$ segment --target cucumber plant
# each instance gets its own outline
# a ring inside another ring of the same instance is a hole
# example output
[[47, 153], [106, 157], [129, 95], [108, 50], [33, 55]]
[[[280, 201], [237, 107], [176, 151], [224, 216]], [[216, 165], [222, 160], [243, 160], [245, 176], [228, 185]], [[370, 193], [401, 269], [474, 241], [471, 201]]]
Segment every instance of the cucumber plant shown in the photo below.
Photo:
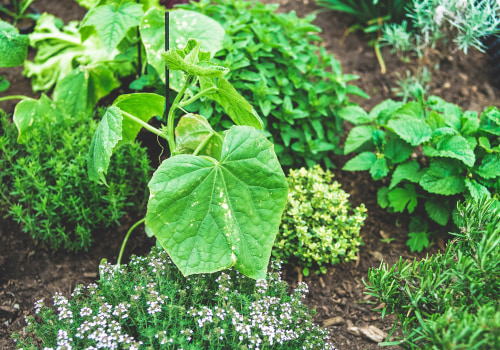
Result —
[[[169, 70], [181, 71], [184, 76], [179, 92], [168, 111], [167, 124], [157, 129], [146, 122], [154, 116], [164, 115], [165, 97], [152, 93], [138, 93], [119, 96], [106, 111], [91, 143], [88, 165], [89, 178], [105, 183], [105, 176], [112, 153], [120, 146], [134, 139], [142, 127], [167, 140], [171, 156], [162, 163], [153, 175], [149, 184], [150, 194], [145, 223], [184, 275], [213, 272], [234, 266], [242, 273], [252, 278], [264, 278], [274, 240], [287, 199], [288, 185], [273, 148], [273, 144], [264, 137], [262, 121], [252, 107], [223, 76], [230, 70], [210, 62], [210, 53], [200, 50], [201, 42], [190, 38], [184, 48], [174, 48], [163, 53], [162, 58]], [[215, 132], [206, 119], [200, 115], [188, 113], [182, 116], [174, 129], [175, 113], [203, 96], [212, 99], [222, 106], [236, 125], [223, 132]], [[199, 84], [199, 92], [193, 96], [188, 88]]]

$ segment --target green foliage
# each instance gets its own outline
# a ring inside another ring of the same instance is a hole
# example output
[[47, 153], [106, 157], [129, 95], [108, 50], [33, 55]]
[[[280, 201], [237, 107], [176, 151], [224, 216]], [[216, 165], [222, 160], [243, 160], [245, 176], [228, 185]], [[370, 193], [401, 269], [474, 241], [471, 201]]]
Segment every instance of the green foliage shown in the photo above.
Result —
[[[109, 187], [101, 186], [89, 180], [86, 174], [86, 157], [85, 152], [89, 147], [92, 135], [97, 126], [95, 122], [86, 118], [63, 117], [59, 110], [49, 109], [50, 101], [47, 97], [42, 97], [41, 102], [35, 103], [36, 109], [30, 109], [33, 116], [19, 136], [19, 140], [23, 144], [17, 144], [18, 132], [15, 125], [9, 122], [5, 114], [2, 114], [2, 134], [0, 138], [0, 201], [2, 212], [11, 216], [22, 225], [23, 230], [31, 235], [35, 240], [52, 248], [73, 251], [86, 250], [92, 242], [92, 235], [96, 230], [112, 226], [127, 212], [143, 211], [147, 195], [146, 187], [150, 169], [145, 151], [136, 144], [121, 150], [113, 158], [108, 176]], [[18, 103], [16, 111], [24, 106]], [[31, 99], [23, 102], [31, 103]]]
[[500, 217], [495, 200], [488, 200], [484, 197], [477, 202], [472, 200], [458, 206], [456, 221], [459, 227], [456, 239], [449, 243], [444, 254], [438, 254], [419, 261], [407, 262], [402, 259], [391, 268], [385, 263], [378, 268], [371, 268], [368, 273], [367, 294], [373, 295], [386, 305], [381, 311], [383, 317], [387, 314], [395, 313], [402, 329], [404, 338], [402, 342], [403, 348], [420, 349], [500, 349]]
[[129, 266], [122, 266], [117, 270], [106, 262], [100, 266], [101, 278], [97, 284], [76, 287], [69, 300], [60, 294], [55, 294], [53, 307], [46, 306], [42, 300], [35, 303], [35, 311], [38, 317], [28, 316], [28, 337], [15, 336], [18, 348], [35, 349], [39, 340], [46, 347], [70, 347], [80, 349], [94, 348], [165, 349], [294, 349], [302, 348], [335, 350], [334, 346], [327, 342], [328, 332], [312, 323], [312, 314], [302, 302], [307, 290], [307, 284], [300, 284], [291, 294], [287, 294], [288, 284], [280, 279], [279, 264], [274, 263], [271, 271], [262, 280], [254, 281], [232, 270], [206, 275], [184, 277], [163, 250], [155, 249], [146, 257], [132, 257]]
[[274, 247], [273, 255], [287, 262], [293, 259], [303, 266], [307, 272], [311, 267], [320, 267], [318, 272], [327, 273], [324, 265], [350, 261], [355, 259], [361, 243], [360, 230], [363, 223], [366, 218], [366, 207], [362, 204], [353, 210], [348, 200], [349, 195], [341, 189], [339, 182], [332, 182], [333, 175], [328, 171], [323, 170], [318, 165], [309, 170], [302, 168], [298, 170], [291, 170], [288, 179], [289, 191], [288, 200]]
[[[347, 107], [339, 113], [341, 117], [355, 124], [346, 139], [345, 154], [354, 152], [358, 154], [346, 163], [343, 170], [360, 171], [369, 170], [374, 180], [390, 179], [389, 187], [383, 187], [379, 190], [378, 199], [379, 205], [393, 212], [406, 212], [410, 214], [424, 211], [430, 219], [443, 226], [448, 223], [455, 203], [462, 198], [473, 198], [478, 201], [483, 195], [498, 197], [500, 189], [500, 143], [498, 137], [500, 133], [500, 111], [494, 107], [487, 108], [479, 117], [475, 112], [467, 111], [463, 112], [458, 106], [448, 103], [436, 96], [431, 96], [426, 101], [423, 97], [418, 101], [404, 103], [387, 100], [378, 105], [368, 114], [360, 108]], [[428, 237], [424, 238], [421, 230], [413, 231], [409, 243], [411, 249], [419, 251], [428, 244]]]
[[401, 53], [405, 51], [415, 51], [421, 58], [425, 53], [426, 49], [432, 48], [441, 43], [446, 47], [450, 45], [456, 46], [466, 54], [471, 47], [481, 51], [485, 49], [483, 40], [486, 36], [498, 33], [500, 21], [498, 14], [500, 10], [500, 6], [497, 1], [491, 0], [469, 1], [445, 0], [412, 0], [411, 11], [408, 11], [407, 16], [411, 23], [410, 27], [405, 20], [400, 24], [396, 23], [386, 24], [383, 30], [383, 41], [392, 46], [394, 51]]
[[[287, 167], [312, 166], [317, 163], [322, 162], [329, 167], [333, 166], [328, 153], [338, 149], [338, 139], [341, 132], [341, 125], [336, 113], [339, 108], [348, 104], [347, 94], [369, 97], [359, 89], [346, 83], [358, 77], [351, 75], [343, 75], [338, 61], [321, 47], [315, 45], [322, 40], [317, 34], [320, 29], [311, 23], [314, 19], [313, 14], [301, 19], [294, 13], [274, 13], [278, 5], [265, 5], [255, 1], [243, 1], [203, 0], [198, 3], [192, 2], [188, 5], [178, 5], [182, 8], [197, 11], [211, 17], [223, 25], [227, 35], [224, 41], [224, 48], [217, 53], [214, 61], [221, 66], [229, 67], [231, 71], [227, 76], [234, 86], [262, 116], [266, 131], [271, 137], [281, 164]], [[199, 105], [193, 105], [217, 130], [228, 124], [221, 107], [208, 100], [200, 100]]]
[[[190, 38], [184, 48], [175, 48], [167, 51], [162, 56], [169, 69], [179, 71], [184, 75], [181, 87], [168, 112], [167, 125], [158, 129], [146, 124], [154, 115], [163, 115], [164, 98], [154, 94], [140, 93], [120, 96], [106, 112], [92, 140], [88, 165], [89, 176], [95, 180], [104, 180], [112, 153], [123, 144], [134, 140], [141, 127], [145, 128], [168, 141], [171, 157], [163, 162], [153, 175], [149, 184], [150, 196], [145, 220], [147, 226], [157, 238], [157, 242], [164, 247], [183, 274], [210, 273], [234, 266], [241, 272], [252, 278], [264, 277], [287, 194], [286, 179], [274, 152], [273, 145], [262, 133], [262, 123], [259, 117], [248, 103], [223, 76], [230, 70], [210, 61], [210, 53], [201, 50], [201, 42]], [[188, 114], [181, 118], [174, 133], [175, 113], [203, 96], [217, 102], [237, 125], [232, 126], [228, 131], [219, 133], [212, 129], [207, 120], [200, 115]], [[193, 97], [186, 93], [189, 87], [199, 86], [200, 92]]]
[[0, 52], [3, 52], [0, 56], [0, 67], [12, 67], [22, 65], [26, 59], [29, 41], [28, 36], [19, 34], [18, 30], [15, 27], [4, 21], [0, 20]]

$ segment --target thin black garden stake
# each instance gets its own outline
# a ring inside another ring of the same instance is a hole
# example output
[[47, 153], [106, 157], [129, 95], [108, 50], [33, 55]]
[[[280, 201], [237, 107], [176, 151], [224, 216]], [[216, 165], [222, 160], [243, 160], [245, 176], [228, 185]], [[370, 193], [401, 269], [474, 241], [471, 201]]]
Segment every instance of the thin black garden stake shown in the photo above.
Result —
[[[166, 84], [165, 99], [166, 103], [165, 110], [164, 119], [166, 123], [170, 107], [169, 100], [169, 73], [168, 68], [165, 64], [165, 74]], [[165, 10], [165, 51], [169, 51], [169, 12]]]
[[[141, 77], [142, 73], [142, 62], [141, 55], [142, 47], [141, 49], [140, 31], [139, 26], [137, 26], [137, 36], [139, 40], [137, 45], [138, 49], [138, 76]], [[137, 4], [139, 4], [141, 0], [137, 0]]]

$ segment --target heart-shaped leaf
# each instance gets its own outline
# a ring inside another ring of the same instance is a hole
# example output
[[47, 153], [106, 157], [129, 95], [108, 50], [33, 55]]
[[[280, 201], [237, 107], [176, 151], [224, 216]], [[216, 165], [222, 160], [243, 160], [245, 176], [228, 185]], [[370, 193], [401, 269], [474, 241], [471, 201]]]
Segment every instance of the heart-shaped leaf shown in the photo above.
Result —
[[204, 156], [178, 155], [165, 160], [154, 174], [149, 186], [151, 192], [145, 224], [150, 227], [161, 244], [184, 275], [199, 273], [210, 273], [233, 266], [246, 275], [253, 278], [264, 278], [271, 251], [287, 198], [288, 187], [286, 178], [273, 150], [273, 145], [261, 133], [250, 127], [242, 126], [232, 126], [224, 139], [220, 161]]

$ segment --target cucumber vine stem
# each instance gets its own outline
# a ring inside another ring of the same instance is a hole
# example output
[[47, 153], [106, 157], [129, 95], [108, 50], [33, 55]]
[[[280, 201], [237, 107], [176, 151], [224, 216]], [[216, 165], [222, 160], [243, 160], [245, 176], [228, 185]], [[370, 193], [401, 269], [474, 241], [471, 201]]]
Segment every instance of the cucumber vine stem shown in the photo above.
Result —
[[184, 94], [187, 88], [190, 84], [193, 76], [186, 76], [186, 80], [179, 93], [178, 93], [169, 110], [167, 120], [167, 136], [166, 138], [168, 142], [171, 155], [174, 154], [176, 149], [174, 135], [174, 122], [175, 110], [178, 108], [181, 98]]
[[10, 96], [2, 97], [0, 98], [0, 102], [9, 100], [18, 99], [24, 100], [29, 99], [30, 99], [30, 97], [22, 95], [12, 95]]
[[122, 244], [119, 255], [118, 257], [116, 266], [120, 266], [121, 262], [121, 261], [125, 247], [130, 235], [134, 229], [142, 223], [145, 222], [145, 218], [144, 218], [140, 220], [133, 225], [132, 226], [127, 233], [122, 243]]
[[168, 140], [168, 137], [164, 133], [140, 119], [125, 111], [121, 110], [122, 115], [123, 115], [139, 124], [146, 129], [159, 136], [163, 138]]

